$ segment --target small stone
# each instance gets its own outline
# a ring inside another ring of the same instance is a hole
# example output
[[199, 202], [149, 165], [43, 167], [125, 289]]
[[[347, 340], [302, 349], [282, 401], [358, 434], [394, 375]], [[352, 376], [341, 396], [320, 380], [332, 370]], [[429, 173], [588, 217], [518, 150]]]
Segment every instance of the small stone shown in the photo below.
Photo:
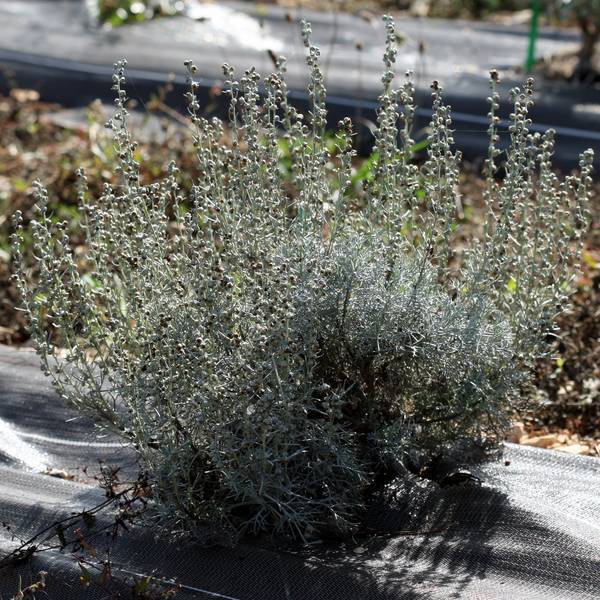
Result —
[[582, 455], [588, 455], [592, 453], [589, 447], [582, 444], [571, 444], [569, 445], [564, 445], [555, 449], [559, 451], [564, 452], [571, 454]]
[[66, 471], [52, 468], [48, 468], [45, 472], [46, 475], [57, 478], [71, 481], [75, 479], [74, 475], [71, 474]]
[[521, 439], [525, 437], [526, 435], [525, 429], [523, 423], [517, 422], [513, 426], [508, 434], [507, 439], [510, 442], [516, 443], [520, 443]]
[[520, 443], [525, 445], [543, 448], [548, 448], [558, 442], [556, 434], [548, 434], [546, 435], [529, 437], [521, 440]]
[[9, 94], [19, 103], [36, 102], [40, 99], [40, 93], [34, 90], [28, 89], [13, 88]]

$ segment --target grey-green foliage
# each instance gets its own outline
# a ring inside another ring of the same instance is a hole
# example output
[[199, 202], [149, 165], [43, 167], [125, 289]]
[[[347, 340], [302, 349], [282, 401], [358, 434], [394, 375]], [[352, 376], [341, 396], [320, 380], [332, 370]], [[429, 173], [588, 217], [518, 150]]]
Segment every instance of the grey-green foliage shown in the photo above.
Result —
[[[394, 24], [388, 17], [385, 67], [375, 143], [378, 159], [359, 190], [352, 189], [353, 159], [351, 122], [344, 119], [336, 133], [337, 153], [332, 159], [326, 143], [325, 86], [308, 24], [303, 27], [310, 78], [311, 110], [304, 119], [288, 102], [282, 58], [276, 73], [264, 79], [264, 97], [259, 96], [259, 76], [252, 68], [237, 82], [229, 65], [223, 67], [231, 100], [229, 126], [200, 117], [193, 66], [189, 61], [189, 110], [202, 174], [187, 197], [177, 185], [177, 167], [171, 163], [164, 179], [142, 187], [125, 109], [124, 62], [117, 63], [114, 79], [118, 107], [112, 120], [123, 183], [91, 201], [81, 172], [80, 207], [87, 248], [83, 276], [69, 244], [64, 223], [53, 224], [43, 186], [38, 185], [37, 219], [31, 224], [39, 273], [37, 284], [29, 285], [23, 272], [17, 277], [42, 365], [65, 400], [123, 435], [136, 447], [152, 475], [157, 505], [172, 524], [189, 529], [209, 525], [233, 534], [273, 532], [303, 539], [322, 531], [348, 532], [355, 528], [370, 497], [418, 456], [423, 461], [468, 441], [499, 439], [515, 400], [566, 296], [584, 222], [592, 153], [582, 155], [580, 176], [559, 180], [551, 169], [552, 133], [542, 136], [528, 132], [531, 83], [515, 92], [505, 176], [497, 181], [498, 98], [493, 74], [486, 200], [488, 209], [481, 239], [456, 254], [459, 157], [452, 149], [451, 117], [437, 82], [433, 86], [433, 111], [425, 163], [418, 165], [410, 160], [414, 92], [410, 77], [394, 89]], [[279, 135], [287, 137], [292, 175], [279, 168]], [[20, 255], [19, 234], [13, 251]]]

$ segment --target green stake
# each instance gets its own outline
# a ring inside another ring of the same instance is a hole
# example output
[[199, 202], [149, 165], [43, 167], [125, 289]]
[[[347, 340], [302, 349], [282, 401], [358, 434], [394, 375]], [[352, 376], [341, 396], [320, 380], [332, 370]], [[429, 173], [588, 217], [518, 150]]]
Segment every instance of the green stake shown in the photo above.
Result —
[[539, 27], [539, 19], [541, 11], [541, 4], [540, 0], [532, 0], [532, 14], [530, 26], [528, 50], [525, 65], [525, 70], [530, 71], [535, 63], [535, 50]]

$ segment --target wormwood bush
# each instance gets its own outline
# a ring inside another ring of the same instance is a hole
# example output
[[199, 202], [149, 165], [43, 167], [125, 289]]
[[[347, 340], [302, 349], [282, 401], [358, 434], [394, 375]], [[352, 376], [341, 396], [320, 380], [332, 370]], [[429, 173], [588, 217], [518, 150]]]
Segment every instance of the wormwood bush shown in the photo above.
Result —
[[[63, 223], [52, 220], [43, 186], [37, 186], [37, 217], [31, 224], [39, 277], [32, 285], [22, 268], [17, 278], [43, 368], [65, 400], [120, 433], [136, 447], [152, 475], [157, 505], [174, 526], [199, 531], [205, 524], [232, 535], [271, 532], [301, 539], [326, 532], [346, 533], [356, 528], [370, 499], [390, 481], [467, 442], [498, 440], [528, 375], [529, 363], [543, 351], [545, 339], [565, 298], [584, 223], [592, 158], [590, 150], [581, 156], [581, 174], [560, 181], [550, 168], [554, 136], [529, 133], [532, 82], [512, 92], [514, 103], [503, 179], [499, 179], [497, 74], [492, 74], [486, 199], [488, 210], [481, 237], [456, 256], [459, 156], [453, 151], [450, 113], [437, 82], [432, 85], [433, 107], [426, 159], [420, 166], [410, 161], [414, 90], [410, 78], [394, 89], [394, 24], [389, 17], [373, 170], [358, 190], [353, 188], [352, 122], [344, 120], [335, 134], [337, 150], [332, 157], [326, 142], [325, 85], [308, 24], [302, 26], [310, 78], [311, 110], [305, 118], [287, 101], [284, 58], [277, 61], [277, 72], [262, 80], [253, 68], [237, 81], [230, 66], [224, 66], [230, 103], [229, 141], [222, 122], [199, 117], [194, 65], [187, 61], [189, 110], [202, 175], [187, 195], [178, 187], [177, 166], [170, 163], [166, 177], [148, 186], [139, 185], [135, 146], [127, 127], [124, 60], [115, 69], [116, 112], [110, 123], [118, 150], [123, 184], [106, 188], [97, 202], [88, 198], [84, 173], [80, 173], [79, 201], [87, 249], [84, 265], [77, 263]], [[286, 137], [291, 157], [291, 174], [280, 167], [279, 135]], [[22, 260], [22, 228], [14, 239], [14, 254]]]

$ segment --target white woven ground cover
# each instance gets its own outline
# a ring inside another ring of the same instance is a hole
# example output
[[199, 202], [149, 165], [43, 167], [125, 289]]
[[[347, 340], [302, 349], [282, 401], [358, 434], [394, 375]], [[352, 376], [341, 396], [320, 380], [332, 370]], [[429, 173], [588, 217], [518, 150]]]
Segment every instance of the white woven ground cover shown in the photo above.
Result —
[[[592, 458], [568, 456], [551, 451], [508, 445], [503, 460], [486, 465], [478, 472], [483, 482], [441, 488], [434, 484], [424, 486], [411, 506], [388, 505], [370, 515], [369, 525], [379, 533], [352, 544], [318, 547], [293, 553], [258, 543], [244, 544], [235, 549], [211, 548], [154, 538], [153, 533], [139, 528], [119, 537], [112, 550], [113, 575], [112, 590], [130, 598], [130, 586], [119, 583], [137, 573], [180, 583], [175, 598], [224, 598], [244, 600], [413, 599], [597, 599], [600, 592], [600, 461]], [[35, 355], [3, 347], [0, 351], [0, 521], [10, 524], [12, 532], [26, 539], [63, 516], [93, 506], [102, 500], [102, 492], [93, 485], [51, 477], [40, 472], [47, 468], [64, 471], [84, 480], [83, 466], [97, 472], [98, 459], [123, 465], [124, 472], [135, 472], [134, 457], [113, 439], [98, 438], [91, 425], [61, 405], [40, 373]], [[54, 599], [104, 598], [108, 592], [95, 584], [85, 586], [80, 582], [81, 570], [71, 556], [56, 550], [37, 554], [29, 561], [0, 571], [0, 599], [12, 598], [18, 588], [19, 575], [26, 584], [41, 570], [49, 571], [47, 597]], [[5, 554], [16, 545], [5, 528], [0, 534], [0, 553]], [[99, 551], [109, 542], [98, 542]]]

